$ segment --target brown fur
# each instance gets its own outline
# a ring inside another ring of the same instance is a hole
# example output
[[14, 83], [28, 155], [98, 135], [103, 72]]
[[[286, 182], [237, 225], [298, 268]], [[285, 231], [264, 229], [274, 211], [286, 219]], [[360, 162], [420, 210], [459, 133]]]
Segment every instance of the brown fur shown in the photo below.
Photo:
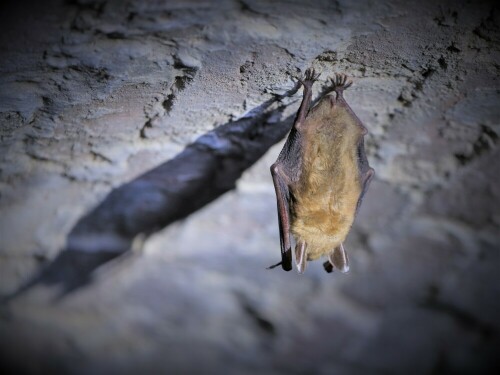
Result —
[[291, 231], [298, 243], [305, 242], [307, 246], [307, 260], [313, 260], [329, 253], [344, 241], [354, 220], [357, 204], [362, 191], [362, 183], [356, 156], [357, 146], [362, 140], [365, 130], [341, 96], [338, 101], [326, 95], [310, 112], [301, 128], [303, 135], [303, 167], [298, 181], [291, 186], [291, 193], [294, 198], [290, 208], [291, 218]]
[[335, 268], [343, 273], [349, 271], [349, 260], [343, 244], [352, 225], [363, 196], [374, 174], [374, 170], [369, 166], [364, 149], [363, 136], [368, 132], [343, 98], [343, 91], [353, 84], [342, 74], [337, 74], [331, 79], [334, 93], [323, 97], [316, 106], [309, 110], [312, 99], [312, 87], [318, 76], [313, 69], [308, 69], [300, 83], [304, 87], [303, 98], [292, 129], [277, 160], [270, 168], [276, 193], [280, 234], [281, 262], [269, 268], [281, 265], [286, 272], [292, 269], [292, 250], [291, 235], [296, 239], [295, 257], [298, 273], [304, 272], [308, 260], [313, 260], [328, 254], [328, 261], [322, 265], [329, 274]]

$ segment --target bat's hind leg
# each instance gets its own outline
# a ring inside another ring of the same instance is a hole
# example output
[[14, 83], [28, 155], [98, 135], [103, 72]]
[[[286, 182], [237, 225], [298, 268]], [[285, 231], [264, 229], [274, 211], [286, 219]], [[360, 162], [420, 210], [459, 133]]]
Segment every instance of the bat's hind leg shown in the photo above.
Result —
[[323, 266], [326, 272], [328, 273], [332, 273], [333, 271], [333, 266], [329, 261], [325, 261], [323, 264]]
[[312, 87], [314, 83], [319, 77], [320, 74], [316, 74], [315, 70], [312, 68], [306, 70], [304, 79], [298, 79], [304, 87], [303, 95], [303, 99], [298, 112], [295, 120], [294, 125], [297, 130], [300, 130], [301, 126], [304, 122], [309, 111], [311, 106], [312, 94]]

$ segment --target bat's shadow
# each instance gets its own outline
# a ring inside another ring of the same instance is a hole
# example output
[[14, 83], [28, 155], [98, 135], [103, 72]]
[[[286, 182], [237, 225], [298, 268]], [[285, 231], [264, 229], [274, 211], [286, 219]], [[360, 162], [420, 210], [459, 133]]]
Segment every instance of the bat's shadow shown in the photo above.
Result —
[[[132, 181], [112, 190], [100, 204], [80, 219], [67, 236], [67, 247], [37, 275], [27, 282], [6, 300], [10, 300], [34, 286], [40, 284], [58, 285], [59, 298], [83, 286], [89, 282], [95, 269], [129, 251], [135, 238], [139, 236], [146, 237], [179, 219], [186, 217], [233, 188], [237, 180], [243, 172], [258, 160], [269, 148], [284, 137], [290, 128], [292, 120], [291, 116], [281, 120], [282, 113], [286, 106], [279, 98], [273, 98], [248, 113], [245, 117], [225, 124], [203, 135], [174, 158], [143, 174]], [[297, 92], [298, 86], [287, 95]]]

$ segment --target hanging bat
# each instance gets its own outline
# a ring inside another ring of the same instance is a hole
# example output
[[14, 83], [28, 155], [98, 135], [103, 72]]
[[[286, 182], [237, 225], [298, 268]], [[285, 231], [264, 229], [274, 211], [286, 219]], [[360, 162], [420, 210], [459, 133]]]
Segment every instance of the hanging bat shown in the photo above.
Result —
[[317, 259], [324, 255], [328, 255], [328, 261], [323, 264], [326, 272], [332, 272], [334, 267], [343, 272], [349, 271], [349, 260], [343, 244], [348, 234], [365, 193], [374, 174], [374, 170], [369, 166], [364, 149], [364, 136], [367, 130], [343, 98], [343, 91], [352, 85], [345, 75], [336, 74], [335, 79], [331, 79], [333, 87], [330, 93], [322, 97], [311, 110], [312, 86], [319, 76], [315, 76], [315, 69], [308, 69], [305, 74], [305, 79], [298, 79], [303, 86], [303, 98], [293, 126], [276, 162], [270, 167], [276, 193], [281, 247], [281, 262], [269, 268], [281, 265], [284, 270], [288, 271], [292, 270], [292, 259], [290, 234], [295, 238], [295, 259], [299, 274], [303, 273], [308, 261]]

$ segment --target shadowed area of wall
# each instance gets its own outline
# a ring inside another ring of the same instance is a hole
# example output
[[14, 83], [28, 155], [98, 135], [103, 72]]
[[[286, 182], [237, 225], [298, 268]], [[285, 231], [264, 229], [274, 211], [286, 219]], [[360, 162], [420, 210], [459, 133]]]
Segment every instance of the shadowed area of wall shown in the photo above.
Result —
[[242, 118], [220, 126], [197, 139], [177, 156], [114, 190], [95, 208], [79, 220], [69, 233], [66, 242], [66, 246], [54, 260], [41, 269], [39, 273], [6, 298], [7, 301], [17, 297], [38, 284], [56, 284], [61, 291], [59, 297], [87, 284], [91, 280], [92, 274], [96, 269], [113, 259], [133, 250], [133, 240], [137, 239], [139, 247], [151, 235], [177, 220], [184, 218], [235, 187], [237, 179], [274, 144], [283, 138], [292, 124], [292, 117], [279, 122], [273, 121], [285, 107], [280, 101], [296, 93], [298, 85], [286, 95], [276, 97], [250, 111]]

